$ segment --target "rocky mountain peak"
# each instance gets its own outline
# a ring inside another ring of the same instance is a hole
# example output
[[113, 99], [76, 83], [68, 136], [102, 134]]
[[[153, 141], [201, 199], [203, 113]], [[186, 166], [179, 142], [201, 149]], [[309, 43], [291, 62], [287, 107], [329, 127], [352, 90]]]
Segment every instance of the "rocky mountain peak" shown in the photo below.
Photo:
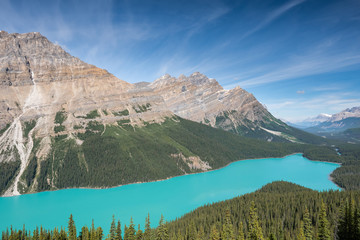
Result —
[[348, 118], [352, 117], [359, 118], [360, 118], [360, 107], [351, 107], [353, 108], [348, 108], [344, 110], [339, 113], [333, 114], [329, 120], [330, 121], [334, 122], [335, 121], [339, 121]]

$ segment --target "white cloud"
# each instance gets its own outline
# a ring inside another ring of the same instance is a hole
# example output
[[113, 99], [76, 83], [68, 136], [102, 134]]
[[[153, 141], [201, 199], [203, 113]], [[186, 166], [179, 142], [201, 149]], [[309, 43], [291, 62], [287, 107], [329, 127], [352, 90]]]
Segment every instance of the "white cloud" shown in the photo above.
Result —
[[244, 39], [248, 37], [262, 29], [271, 23], [282, 15], [296, 6], [306, 1], [307, 0], [293, 0], [295, 1], [291, 1], [283, 5], [269, 14], [267, 17], [254, 28], [245, 33], [241, 38], [242, 39]]
[[279, 100], [266, 104], [270, 112], [274, 113], [275, 116], [285, 119], [292, 122], [298, 122], [310, 117], [316, 116], [321, 113], [326, 113], [331, 114], [339, 112], [347, 108], [350, 108], [356, 106], [360, 106], [360, 98], [357, 93], [345, 92], [344, 93], [332, 94], [325, 94], [308, 99], [293, 99]]
[[[323, 73], [334, 72], [349, 66], [360, 64], [360, 55], [356, 53], [352, 53], [331, 55], [325, 53], [321, 56], [317, 55], [308, 55], [300, 57], [296, 59], [289, 64], [277, 68], [277, 69], [268, 71], [268, 72], [262, 75], [245, 79], [236, 84], [244, 87], [260, 85], [281, 81], [288, 80], [300, 77], [309, 76]], [[276, 63], [277, 66], [281, 65], [280, 63]]]

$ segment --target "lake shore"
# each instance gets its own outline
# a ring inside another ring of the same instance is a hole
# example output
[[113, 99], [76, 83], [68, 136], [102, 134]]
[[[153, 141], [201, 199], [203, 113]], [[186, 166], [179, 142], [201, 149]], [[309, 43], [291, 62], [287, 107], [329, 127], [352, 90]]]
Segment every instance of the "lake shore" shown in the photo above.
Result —
[[[205, 171], [189, 173], [187, 173], [180, 175], [172, 176], [162, 179], [155, 180], [149, 181], [142, 181], [124, 184], [117, 185], [113, 186], [91, 187], [77, 187], [65, 188], [49, 190], [38, 192], [25, 193], [20, 195], [4, 196], [0, 196], [3, 197], [14, 197], [23, 195], [40, 193], [45, 192], [50, 192], [63, 190], [76, 189], [95, 189], [93, 190], [110, 189], [128, 185], [136, 184], [151, 183], [169, 180], [170, 179], [183, 176], [197, 174], [215, 171], [218, 170], [225, 168], [234, 163], [242, 161], [251, 160], [255, 160], [266, 159], [268, 158], [248, 158], [246, 159], [242, 159], [227, 163], [227, 164], [221, 167]], [[324, 161], [309, 159], [305, 157], [303, 153], [299, 152], [296, 153], [288, 154], [284, 156], [280, 157], [267, 157], [270, 158], [281, 159], [285, 158], [289, 156], [301, 154], [303, 157], [311, 161], [321, 162], [326, 163], [330, 163], [337, 164], [341, 166], [342, 165], [341, 163]], [[343, 190], [343, 188], [342, 188], [335, 183], [333, 178], [330, 175], [333, 173], [329, 173], [328, 179], [332, 182], [338, 187]]]

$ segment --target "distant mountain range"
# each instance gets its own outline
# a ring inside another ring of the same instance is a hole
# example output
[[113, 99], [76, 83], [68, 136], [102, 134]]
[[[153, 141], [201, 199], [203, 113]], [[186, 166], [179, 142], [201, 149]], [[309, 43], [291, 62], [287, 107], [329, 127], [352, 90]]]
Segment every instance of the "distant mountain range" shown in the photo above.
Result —
[[[117, 78], [105, 70], [86, 63], [64, 51], [61, 47], [52, 43], [39, 33], [13, 34], [1, 31], [0, 37], [0, 193], [6, 195], [15, 195], [23, 193], [71, 187], [82, 187], [86, 186], [99, 187], [112, 186], [134, 182], [155, 180], [192, 172], [203, 171], [221, 166], [240, 157], [246, 158], [270, 156], [278, 156], [289, 151], [281, 149], [280, 145], [270, 145], [265, 142], [325, 143], [324, 139], [291, 127], [275, 117], [251, 94], [239, 87], [229, 90], [224, 90], [215, 79], [211, 79], [200, 73], [196, 72], [187, 77], [183, 75], [176, 78], [166, 74], [150, 84], [146, 82], [131, 84]], [[236, 135], [249, 137], [265, 141], [252, 140], [241, 138]], [[234, 134], [227, 133], [214, 128], [225, 130]], [[247, 146], [246, 150], [239, 146]]]
[[343, 131], [350, 128], [355, 128], [360, 127], [360, 107], [355, 107], [347, 109], [346, 109], [338, 113], [331, 115], [320, 115], [316, 118], [314, 119], [322, 119], [315, 125], [305, 129], [306, 131], [315, 133], [334, 132], [338, 132]]
[[297, 122], [296, 124], [289, 123], [291, 126], [299, 128], [311, 133], [318, 135], [323, 137], [332, 138], [349, 142], [360, 142], [359, 134], [360, 126], [360, 107], [352, 107], [344, 110], [338, 113], [332, 115], [326, 114], [321, 114], [316, 117], [307, 119], [301, 122]]
[[310, 127], [316, 126], [323, 122], [324, 122], [330, 119], [332, 115], [323, 113], [322, 113], [315, 117], [309, 118], [308, 118], [300, 122], [293, 123], [289, 122], [287, 123], [290, 125], [298, 128], [303, 129]]

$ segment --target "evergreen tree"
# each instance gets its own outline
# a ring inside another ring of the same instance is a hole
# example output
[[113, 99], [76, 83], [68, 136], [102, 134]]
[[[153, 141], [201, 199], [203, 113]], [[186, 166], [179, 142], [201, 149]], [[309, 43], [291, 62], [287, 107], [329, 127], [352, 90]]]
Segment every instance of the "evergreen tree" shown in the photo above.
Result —
[[67, 239], [67, 234], [64, 228], [61, 228], [60, 233], [60, 239], [65, 240]]
[[85, 226], [81, 228], [81, 234], [80, 232], [81, 236], [80, 239], [85, 240], [89, 240], [90, 238], [90, 232], [88, 227]]
[[187, 240], [196, 240], [197, 233], [196, 230], [195, 222], [193, 221], [192, 220], [188, 226], [187, 231]]
[[88, 227], [84, 226], [83, 228], [82, 226], [82, 229], [80, 233], [79, 239], [84, 240], [89, 240], [90, 238], [89, 230]]
[[175, 240], [184, 240], [180, 230], [180, 228], [177, 233], [176, 238]]
[[68, 239], [71, 240], [76, 240], [77, 238], [76, 228], [75, 223], [73, 219], [73, 215], [71, 214], [69, 219], [68, 226]]
[[94, 220], [92, 220], [92, 225], [90, 231], [90, 240], [96, 240], [96, 230], [94, 224]]
[[339, 221], [338, 230], [337, 234], [339, 239], [344, 240], [350, 240], [351, 238], [351, 231], [350, 233], [352, 226], [352, 214], [351, 203], [350, 205], [348, 200], [342, 203], [341, 216]]
[[356, 239], [360, 239], [359, 218], [359, 213], [357, 208], [353, 199], [343, 202], [343, 203], [340, 220], [339, 219], [338, 232], [337, 234], [339, 239], [344, 240]]
[[55, 227], [53, 233], [53, 239], [58, 240], [60, 239], [60, 235], [57, 227]]
[[275, 233], [271, 233], [269, 237], [269, 240], [276, 240], [276, 238], [274, 234]]
[[128, 228], [127, 229], [127, 240], [135, 240], [135, 236], [136, 232], [134, 222], [133, 224], [133, 219], [131, 216], [130, 223], [130, 224]]
[[122, 240], [122, 234], [121, 236], [122, 232], [121, 229], [121, 225], [120, 220], [118, 220], [116, 230], [116, 234], [115, 239], [118, 240]]
[[103, 231], [101, 227], [98, 227], [96, 230], [96, 238], [97, 240], [101, 240], [103, 237]]
[[250, 217], [249, 222], [249, 239], [256, 240], [261, 240], [265, 239], [263, 237], [262, 229], [260, 225], [256, 207], [254, 201], [251, 201], [249, 217]]
[[45, 231], [41, 225], [40, 227], [40, 231], [39, 240], [45, 240], [46, 239], [46, 235], [47, 235]]
[[200, 240], [205, 240], [205, 234], [204, 229], [202, 225], [200, 225], [199, 230], [197, 234], [197, 238], [195, 239]]
[[36, 228], [33, 232], [33, 240], [39, 240], [39, 230], [37, 226]]
[[215, 224], [214, 223], [211, 227], [210, 234], [210, 240], [219, 240], [220, 238], [220, 236]]
[[300, 221], [300, 227], [298, 231], [297, 240], [306, 240], [304, 232], [304, 225], [303, 221]]
[[221, 237], [222, 240], [234, 240], [234, 237], [233, 226], [231, 222], [230, 210], [228, 207], [226, 210], [225, 222], [224, 220], [223, 228], [222, 232]]
[[319, 218], [318, 238], [320, 240], [329, 240], [331, 239], [329, 227], [329, 223], [327, 219], [327, 215], [326, 211], [327, 211], [326, 205], [325, 205], [322, 200], [321, 204], [321, 208]]
[[128, 229], [125, 223], [124, 230], [124, 240], [128, 240], [129, 239], [129, 235], [128, 237], [129, 233]]
[[138, 226], [138, 229], [136, 233], [136, 240], [142, 240], [143, 238], [143, 233], [141, 229], [140, 228], [140, 223]]
[[164, 218], [162, 214], [161, 217], [161, 218], [159, 222], [159, 226], [157, 227], [156, 234], [156, 240], [169, 240], [169, 236], [167, 227], [164, 222]]
[[145, 226], [144, 237], [143, 235], [144, 240], [151, 240], [151, 232], [150, 219], [149, 212], [148, 215], [145, 220]]
[[243, 223], [244, 222], [240, 221], [238, 229], [238, 238], [236, 239], [241, 240], [245, 240], [244, 231], [243, 232], [244, 226], [243, 228]]
[[354, 230], [353, 233], [353, 239], [360, 239], [360, 214], [356, 205], [354, 208], [353, 220], [354, 218], [353, 223]]
[[303, 219], [304, 226], [304, 230], [303, 230], [305, 235], [305, 239], [308, 240], [312, 240], [313, 238], [312, 222], [311, 221], [308, 209], [306, 207], [305, 209]]
[[116, 228], [115, 221], [115, 217], [113, 214], [112, 219], [112, 220], [110, 228], [109, 236], [109, 240], [115, 240], [116, 234]]

